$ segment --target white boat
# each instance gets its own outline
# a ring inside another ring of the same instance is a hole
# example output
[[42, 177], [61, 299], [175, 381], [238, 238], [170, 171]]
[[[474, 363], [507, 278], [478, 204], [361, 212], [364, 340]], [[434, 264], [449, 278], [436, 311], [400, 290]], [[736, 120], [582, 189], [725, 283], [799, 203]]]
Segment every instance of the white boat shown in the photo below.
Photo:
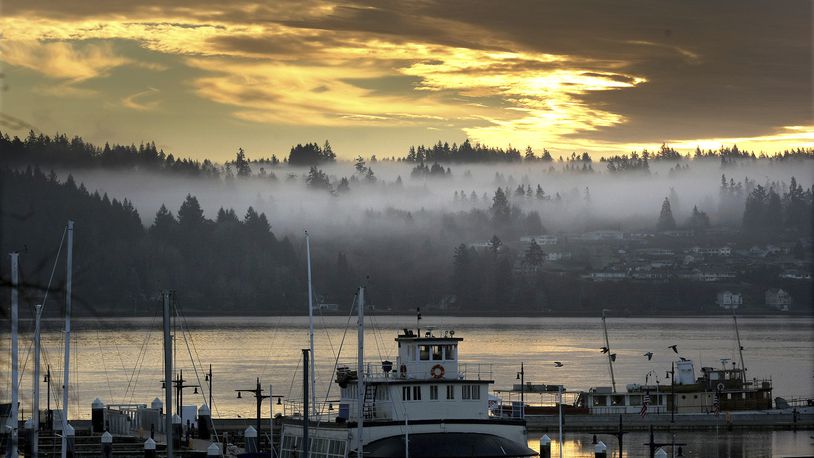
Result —
[[[359, 364], [355, 371], [346, 366], [337, 368], [335, 381], [340, 387], [341, 394], [336, 417], [318, 422], [313, 416], [308, 423], [309, 457], [314, 458], [358, 457], [361, 447], [363, 456], [368, 458], [399, 457], [519, 457], [538, 456], [537, 452], [527, 447], [526, 419], [501, 417], [490, 411], [489, 394], [492, 383], [490, 371], [470, 370], [459, 362], [458, 345], [464, 339], [454, 336], [454, 331], [441, 332], [438, 336], [427, 330], [423, 335], [405, 328], [395, 339], [398, 346], [398, 357], [395, 364], [389, 361], [373, 364]], [[304, 420], [300, 418], [287, 418], [283, 425], [280, 452], [282, 458], [303, 457]]]

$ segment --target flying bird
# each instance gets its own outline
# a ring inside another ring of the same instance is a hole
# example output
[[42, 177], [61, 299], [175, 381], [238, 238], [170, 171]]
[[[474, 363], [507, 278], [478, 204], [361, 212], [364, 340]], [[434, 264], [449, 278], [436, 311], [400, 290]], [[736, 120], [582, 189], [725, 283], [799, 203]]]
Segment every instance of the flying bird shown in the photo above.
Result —
[[605, 346], [602, 346], [604, 347], [600, 347], [602, 348], [600, 349], [603, 354], [605, 354], [609, 352], [609, 348]]
[[672, 345], [667, 347], [668, 348], [672, 349], [676, 354], [678, 354], [677, 347], [677, 345]]
[[563, 367], [563, 363], [558, 361], [555, 361], [554, 363], [555, 367]]
[[652, 358], [654, 354], [653, 352], [648, 352], [642, 355], [647, 357], [648, 361], [652, 360]]

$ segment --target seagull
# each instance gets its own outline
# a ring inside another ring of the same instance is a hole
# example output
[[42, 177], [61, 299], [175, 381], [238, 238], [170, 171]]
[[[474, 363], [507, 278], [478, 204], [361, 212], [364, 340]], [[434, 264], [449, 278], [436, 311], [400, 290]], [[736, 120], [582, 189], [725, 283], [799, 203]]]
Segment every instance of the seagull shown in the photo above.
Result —
[[616, 360], [616, 354], [614, 353], [615, 354], [610, 354], [610, 358], [612, 362], [615, 362]]
[[555, 367], [563, 367], [563, 363], [558, 361], [555, 361], [554, 363]]
[[602, 346], [604, 347], [600, 347], [602, 348], [600, 349], [603, 354], [605, 354], [609, 352], [609, 348], [605, 346]]
[[642, 355], [645, 356], [646, 356], [649, 362], [651, 360], [653, 356], [653, 352], [648, 352]]
[[672, 345], [667, 347], [668, 348], [672, 349], [676, 354], [678, 354], [677, 347], [677, 345]]

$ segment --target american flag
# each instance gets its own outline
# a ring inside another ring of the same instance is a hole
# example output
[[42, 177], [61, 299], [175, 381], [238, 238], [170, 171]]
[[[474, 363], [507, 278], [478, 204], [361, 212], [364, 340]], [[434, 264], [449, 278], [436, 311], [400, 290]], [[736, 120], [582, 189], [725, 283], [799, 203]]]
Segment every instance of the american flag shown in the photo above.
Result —
[[648, 407], [650, 400], [649, 394], [645, 394], [643, 398], [643, 401], [642, 406], [640, 411], [640, 415], [641, 417], [645, 417], [646, 416], [648, 411]]
[[716, 391], [713, 398], [713, 411], [715, 416], [718, 416], [720, 412], [720, 397], [718, 392]]

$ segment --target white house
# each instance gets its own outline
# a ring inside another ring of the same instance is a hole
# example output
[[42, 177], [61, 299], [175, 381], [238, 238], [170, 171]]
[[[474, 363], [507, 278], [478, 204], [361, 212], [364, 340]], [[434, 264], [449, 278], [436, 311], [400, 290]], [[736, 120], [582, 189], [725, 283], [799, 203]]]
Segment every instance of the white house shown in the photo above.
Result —
[[766, 291], [765, 294], [765, 301], [767, 306], [772, 307], [783, 312], [787, 312], [792, 302], [792, 299], [789, 293], [781, 289], [774, 288]]
[[739, 308], [743, 303], [743, 299], [742, 294], [738, 293], [733, 293], [729, 291], [724, 291], [717, 294], [716, 304], [723, 309], [727, 310], [731, 310]]

